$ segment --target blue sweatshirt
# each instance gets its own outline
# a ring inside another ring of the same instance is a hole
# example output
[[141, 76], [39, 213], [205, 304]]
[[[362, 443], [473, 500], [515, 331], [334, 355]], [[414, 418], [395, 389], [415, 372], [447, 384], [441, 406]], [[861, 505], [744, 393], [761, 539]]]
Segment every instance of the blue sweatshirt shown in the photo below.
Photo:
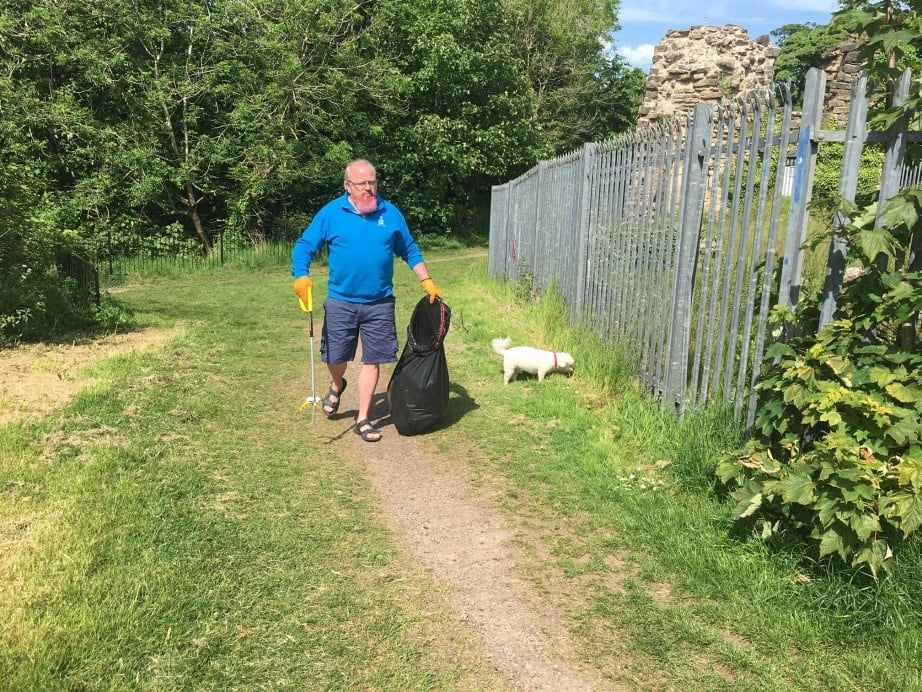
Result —
[[412, 268], [423, 261], [422, 253], [410, 234], [406, 221], [397, 207], [379, 198], [376, 212], [362, 216], [355, 210], [345, 193], [322, 207], [296, 242], [292, 254], [292, 278], [309, 275], [310, 265], [318, 250], [327, 245], [329, 266], [328, 297], [355, 303], [371, 303], [393, 295], [394, 257], [400, 257]]

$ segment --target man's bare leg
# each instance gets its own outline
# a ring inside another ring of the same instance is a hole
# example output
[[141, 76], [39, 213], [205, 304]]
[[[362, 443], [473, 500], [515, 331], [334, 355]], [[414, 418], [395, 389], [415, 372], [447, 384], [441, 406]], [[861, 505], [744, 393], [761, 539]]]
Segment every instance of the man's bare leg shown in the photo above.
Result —
[[[374, 394], [379, 380], [380, 370], [379, 364], [373, 363], [363, 363], [359, 374], [358, 391], [358, 411], [356, 421], [363, 421], [368, 419], [372, 400]], [[367, 433], [363, 437], [369, 441], [375, 441], [380, 439], [380, 433], [376, 431]], [[365, 425], [361, 427], [366, 430], [371, 426]]]
[[[337, 391], [328, 393], [328, 399], [338, 406], [340, 396], [343, 391], [345, 382], [344, 375], [347, 368], [347, 363], [328, 364], [328, 368], [332, 379], [332, 388]], [[325, 415], [330, 415], [336, 411], [324, 406], [323, 408]]]

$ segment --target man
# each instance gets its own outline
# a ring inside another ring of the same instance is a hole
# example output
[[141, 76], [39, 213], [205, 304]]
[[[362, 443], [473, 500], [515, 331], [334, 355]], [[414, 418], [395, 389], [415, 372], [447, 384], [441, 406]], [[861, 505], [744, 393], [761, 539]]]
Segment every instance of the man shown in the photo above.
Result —
[[345, 194], [327, 203], [317, 214], [295, 244], [292, 256], [293, 291], [305, 302], [312, 283], [309, 273], [310, 265], [317, 252], [324, 246], [328, 248], [328, 290], [324, 305], [325, 315], [321, 338], [321, 359], [328, 367], [332, 380], [327, 395], [322, 399], [323, 411], [329, 417], [338, 411], [342, 395], [347, 385], [345, 374], [348, 362], [355, 359], [359, 337], [362, 343], [362, 364], [358, 377], [358, 412], [353, 430], [366, 442], [375, 442], [381, 439], [381, 432], [369, 421], [369, 408], [378, 383], [381, 363], [396, 362], [398, 348], [393, 291], [393, 264], [395, 256], [402, 258], [418, 278], [431, 303], [443, 295], [431, 278], [420, 250], [410, 233], [403, 215], [396, 206], [378, 196], [376, 170], [368, 160], [356, 159], [346, 166], [344, 178]]

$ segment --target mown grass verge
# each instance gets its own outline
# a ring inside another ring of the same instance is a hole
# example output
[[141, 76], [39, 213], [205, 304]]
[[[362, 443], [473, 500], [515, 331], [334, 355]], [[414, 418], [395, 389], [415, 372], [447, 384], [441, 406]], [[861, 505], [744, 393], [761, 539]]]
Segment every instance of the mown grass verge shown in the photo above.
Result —
[[70, 407], [42, 420], [5, 427], [0, 435], [0, 483], [5, 495], [0, 514], [4, 549], [0, 567], [0, 688], [11, 689], [447, 689], [459, 684], [476, 689], [494, 689], [498, 677], [481, 659], [476, 643], [454, 627], [442, 599], [419, 567], [406, 561], [378, 521], [368, 484], [349, 464], [310, 434], [309, 415], [297, 410], [304, 397], [305, 334], [303, 317], [292, 299], [285, 271], [206, 272], [162, 281], [150, 279], [116, 295], [134, 309], [136, 322], [180, 330], [164, 349], [101, 361], [84, 374], [105, 383], [83, 392]]
[[[296, 409], [305, 392], [305, 323], [293, 300], [286, 266], [262, 265], [207, 271], [125, 285], [115, 299], [134, 310], [137, 323], [178, 330], [166, 348], [101, 361], [88, 372], [98, 383], [65, 410], [33, 422], [0, 428], [0, 539], [4, 548], [0, 566], [0, 666], [8, 689], [98, 688], [500, 689], [504, 683], [483, 660], [476, 641], [451, 619], [443, 598], [377, 519], [374, 494], [355, 466], [316, 436]], [[583, 660], [626, 689], [795, 690], [912, 689], [920, 687], [919, 543], [900, 553], [895, 576], [878, 582], [812, 561], [795, 547], [775, 552], [733, 530], [728, 507], [709, 474], [717, 452], [734, 444], [739, 431], [717, 406], [679, 421], [650, 403], [632, 386], [628, 359], [565, 321], [554, 297], [531, 298], [486, 276], [486, 259], [467, 252], [432, 253], [430, 267], [454, 313], [447, 343], [453, 402], [444, 425], [424, 437], [474, 482], [492, 490], [520, 536], [524, 573], [545, 597], [563, 607]], [[576, 375], [502, 384], [500, 362], [488, 345], [494, 335], [575, 354]], [[398, 266], [398, 322], [404, 326], [421, 292], [409, 272]]]

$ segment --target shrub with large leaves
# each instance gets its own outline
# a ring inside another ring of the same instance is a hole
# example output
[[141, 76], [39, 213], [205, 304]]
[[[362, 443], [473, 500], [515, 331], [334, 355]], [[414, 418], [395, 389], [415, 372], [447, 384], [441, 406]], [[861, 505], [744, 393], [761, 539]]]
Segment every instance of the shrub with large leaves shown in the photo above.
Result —
[[718, 477], [733, 487], [734, 519], [751, 522], [764, 538], [794, 531], [810, 538], [821, 556], [837, 555], [855, 566], [866, 564], [874, 575], [889, 567], [894, 547], [922, 525], [922, 349], [920, 343], [920, 315], [922, 311], [922, 273], [918, 254], [922, 229], [922, 191], [906, 189], [886, 204], [882, 227], [876, 227], [874, 209], [844, 208], [852, 222], [842, 230], [848, 237], [848, 264], [862, 268], [861, 276], [842, 287], [837, 318], [815, 335], [803, 335], [773, 346], [766, 354], [765, 374], [758, 386], [761, 401], [753, 436], [744, 447], [718, 463]]

